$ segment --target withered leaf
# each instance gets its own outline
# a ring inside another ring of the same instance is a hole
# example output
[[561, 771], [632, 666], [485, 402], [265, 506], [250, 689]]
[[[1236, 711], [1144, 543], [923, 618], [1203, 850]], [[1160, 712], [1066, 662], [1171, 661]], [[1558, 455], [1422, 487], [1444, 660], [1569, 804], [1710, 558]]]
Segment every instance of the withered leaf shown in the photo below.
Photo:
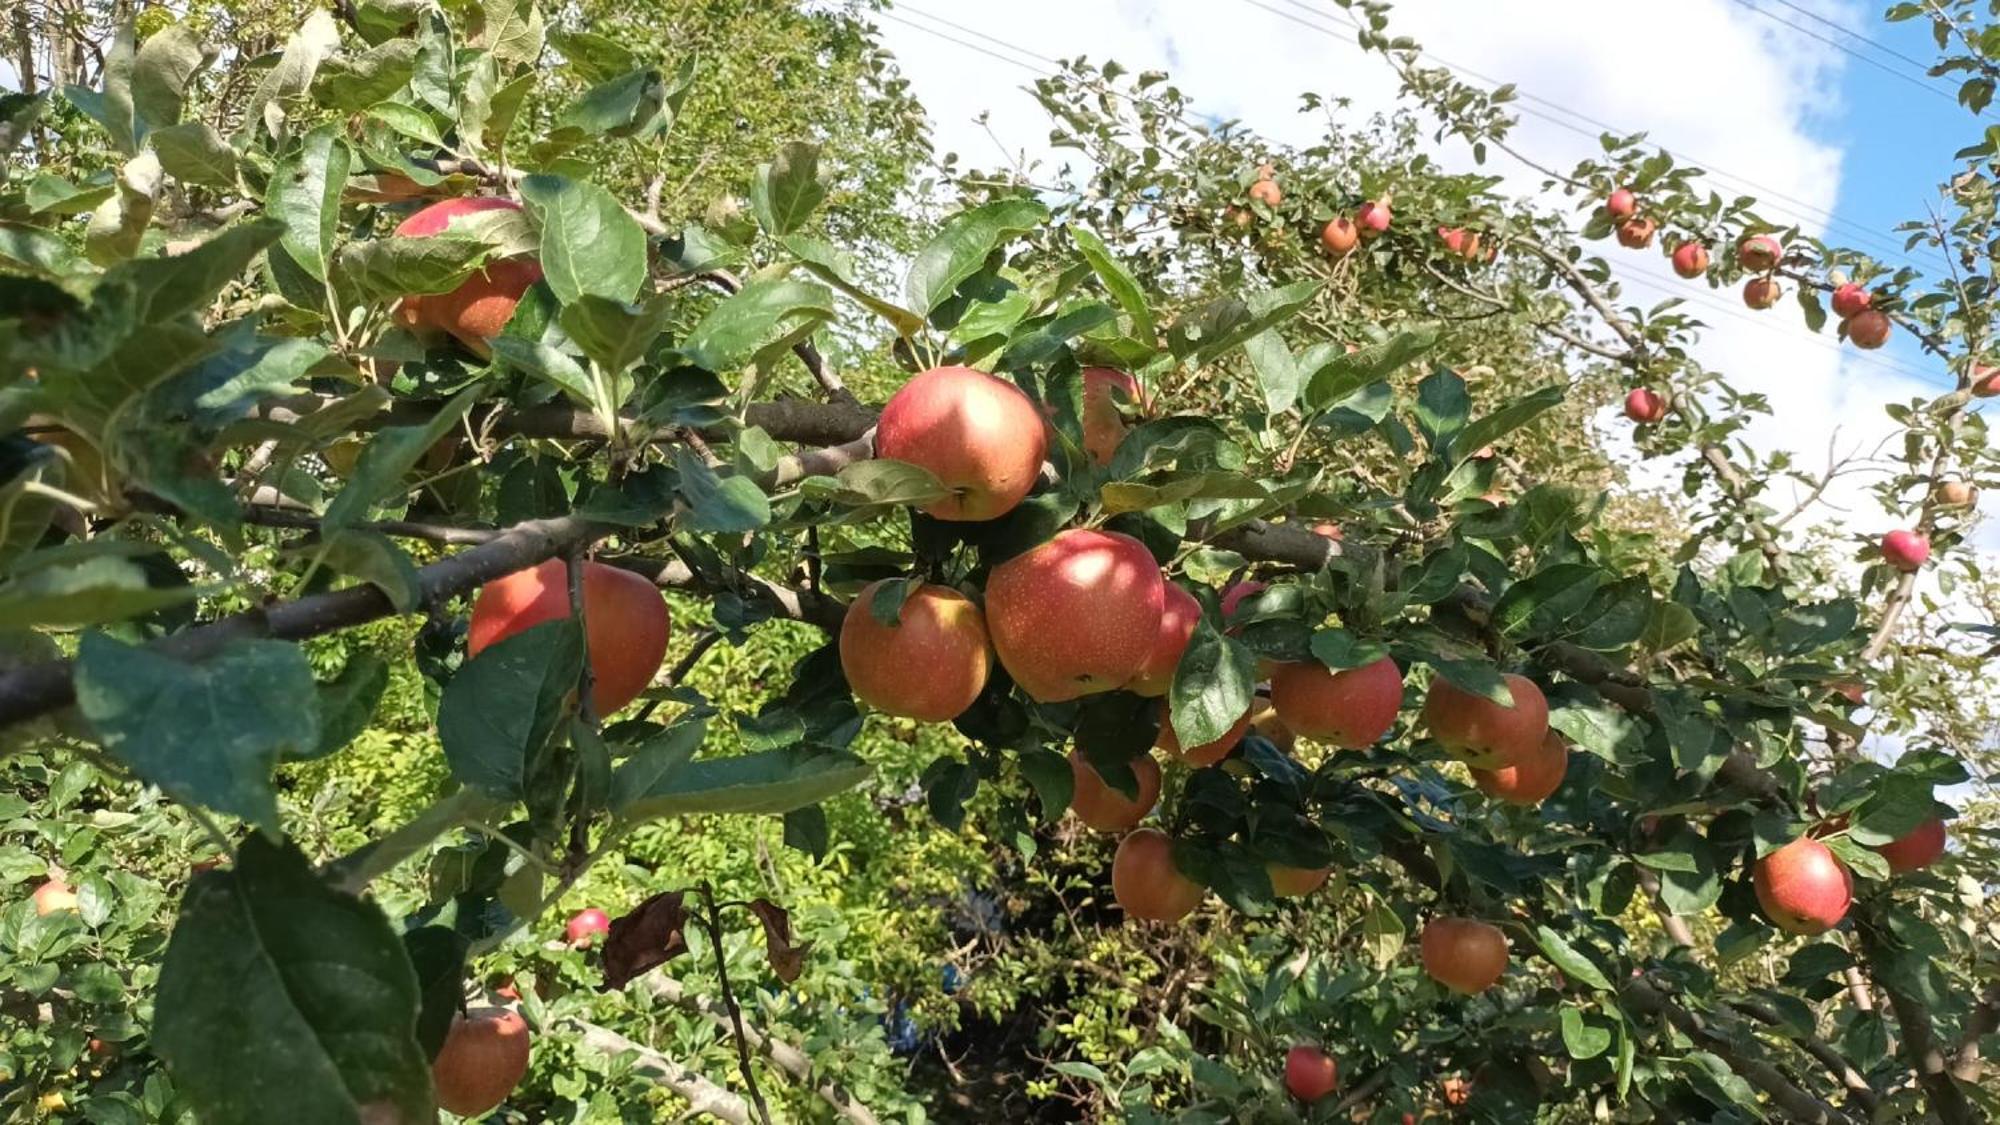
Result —
[[648, 898], [631, 912], [611, 922], [603, 953], [604, 991], [620, 990], [633, 979], [685, 952], [688, 948], [684, 933], [688, 917], [682, 892], [665, 892]]
[[791, 932], [788, 913], [782, 908], [762, 898], [747, 903], [748, 909], [757, 916], [765, 931], [767, 946], [767, 958], [774, 973], [783, 981], [789, 984], [795, 981], [802, 971], [804, 960], [812, 947], [812, 943], [794, 943]]

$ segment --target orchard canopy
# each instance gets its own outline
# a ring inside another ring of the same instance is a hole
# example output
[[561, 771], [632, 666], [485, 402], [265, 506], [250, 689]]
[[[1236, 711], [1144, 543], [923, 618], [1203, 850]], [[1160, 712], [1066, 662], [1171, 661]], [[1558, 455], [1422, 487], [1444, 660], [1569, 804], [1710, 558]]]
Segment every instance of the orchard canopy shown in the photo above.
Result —
[[[1064, 167], [975, 169], [939, 152], [864, 0], [377, 0], [34, 3], [9, 9], [0, 108], [0, 1110], [8, 1121], [306, 1123], [773, 1121], [1977, 1122], [2000, 1109], [2000, 1083], [1982, 1066], [2000, 1023], [1990, 792], [2000, 591], [1968, 541], [1979, 488], [2000, 482], [1979, 400], [2000, 393], [1994, 314], [2000, 24], [1975, 0], [1894, 4], [1885, 18], [1934, 31], [1928, 80], [1958, 95], [1965, 142], [1925, 213], [1881, 239], [1939, 264], [1927, 273], [1793, 229], [1635, 135], [1519, 194], [1445, 149], [1520, 171], [1513, 97], [1436, 65], [1375, 0], [1310, 5], [1401, 82], [1399, 111], [1292, 148], [1202, 113], [1165, 75], [1071, 60], [1032, 83]], [[1745, 439], [1774, 404], [1693, 358], [1705, 304], [1852, 348], [1911, 342], [1948, 385], [1934, 398], [1882, 404], [1898, 430], [1844, 526], [1799, 517], [1841, 473]], [[1685, 294], [1647, 304], [1614, 271], [1671, 270]], [[1630, 447], [1680, 487], [1635, 487]]]

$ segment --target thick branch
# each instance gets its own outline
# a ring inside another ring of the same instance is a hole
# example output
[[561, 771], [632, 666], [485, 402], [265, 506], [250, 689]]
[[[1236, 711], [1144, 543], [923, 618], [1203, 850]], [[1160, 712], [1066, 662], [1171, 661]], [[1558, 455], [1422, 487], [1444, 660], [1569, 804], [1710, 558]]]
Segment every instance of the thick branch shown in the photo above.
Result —
[[1811, 1034], [1797, 1035], [1774, 1009], [1767, 1005], [1751, 1001], [1728, 1001], [1729, 1005], [1749, 1017], [1783, 1032], [1824, 1066], [1841, 1082], [1851, 1103], [1872, 1116], [1879, 1102], [1879, 1097], [1863, 1076], [1836, 1050], [1823, 1040]]
[[632, 1056], [634, 1072], [673, 1092], [688, 1101], [690, 1114], [706, 1114], [730, 1125], [751, 1125], [751, 1112], [743, 1099], [679, 1065], [661, 1053], [603, 1027], [572, 1017], [563, 1021], [580, 1033], [580, 1043], [586, 1048], [611, 1057]]
[[2000, 1028], [2000, 985], [1987, 990], [1980, 1003], [1968, 1017], [1961, 1038], [1959, 1046], [1954, 1055], [1951, 1068], [1953, 1075], [1961, 1081], [1972, 1083], [1978, 1082], [1982, 1073], [1981, 1040]]
[[1743, 1079], [1769, 1096], [1785, 1116], [1785, 1120], [1826, 1125], [1851, 1120], [1832, 1106], [1795, 1085], [1775, 1067], [1761, 1060], [1744, 1058], [1727, 1036], [1708, 1028], [1700, 1017], [1676, 1004], [1642, 977], [1627, 979], [1619, 988], [1620, 999], [1632, 1013], [1660, 1016], [1685, 1036], [1709, 1046]]
[[[837, 1117], [854, 1125], [878, 1125], [876, 1116], [844, 1089], [832, 1082], [819, 1080], [810, 1056], [791, 1044], [773, 1037], [746, 1022], [742, 1029], [744, 1042], [798, 1084], [809, 1086], [834, 1112]], [[689, 993], [678, 981], [657, 972], [646, 977], [645, 985], [652, 995], [685, 1011], [705, 1018], [722, 1030], [732, 1032], [734, 1026], [727, 1008], [717, 1001]]]
[[1902, 1052], [1924, 1092], [1928, 1107], [1944, 1125], [1969, 1125], [1982, 1119], [1954, 1078], [1946, 1049], [1938, 1037], [1931, 1013], [1923, 1004], [1900, 989], [1885, 983], [1887, 977], [1879, 968], [1891, 953], [1886, 944], [1891, 940], [1878, 926], [1879, 919], [1868, 914], [1857, 918], [1856, 931], [1864, 958], [1875, 980], [1883, 986], [1898, 1025]]

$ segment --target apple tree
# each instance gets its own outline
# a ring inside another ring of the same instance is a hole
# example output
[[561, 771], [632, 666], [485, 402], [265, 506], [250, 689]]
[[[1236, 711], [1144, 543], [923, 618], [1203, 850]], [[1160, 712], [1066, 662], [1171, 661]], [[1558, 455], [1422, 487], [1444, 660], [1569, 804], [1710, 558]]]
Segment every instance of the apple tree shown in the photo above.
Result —
[[[781, 817], [786, 845], [819, 857], [840, 849], [827, 802], [872, 782], [864, 730], [922, 731], [948, 748], [922, 770], [921, 804], [940, 829], [1011, 841], [1029, 865], [1059, 822], [1101, 835], [1091, 912], [1177, 972], [1127, 1055], [1054, 1067], [1092, 1114], [1126, 1120], [1981, 1120], [1996, 1100], [1980, 1056], [2000, 1017], [1981, 876], [1991, 847], [1939, 798], [1983, 771], [1988, 587], [1966, 542], [1975, 488], [1996, 473], [1975, 399], [2000, 390], [1988, 358], [1992, 144], [1973, 146], [1912, 240], [1956, 264], [1930, 278], [1773, 222], [1631, 137], [1518, 199], [1490, 175], [1446, 171], [1406, 115], [1296, 150], [1198, 119], [1165, 77], [1072, 63], [1035, 90], [1084, 168], [1051, 186], [1014, 173], [954, 173], [880, 229], [863, 221], [894, 175], [805, 133], [757, 153], [674, 131], [705, 72], [519, 1], [361, 0], [307, 16], [269, 56], [204, 40], [190, 21], [121, 25], [47, 88], [0, 99], [0, 452], [0, 755], [32, 759], [32, 784], [0, 809], [33, 827], [104, 783], [135, 794], [136, 854], [69, 874], [79, 834], [11, 827], [53, 854], [0, 853], [20, 893], [0, 914], [0, 1009], [63, 1030], [6, 1056], [0, 1103], [63, 1111], [41, 1083], [109, 1008], [128, 1029], [120, 1120], [407, 1122], [508, 1107], [538, 1052], [607, 1056], [605, 1120], [649, 1098], [724, 1120], [877, 1119], [854, 1092], [754, 1026], [729, 935], [756, 935], [758, 988], [812, 968], [782, 893], [731, 899], [701, 870], [650, 871], [635, 908], [570, 918], [571, 967], [631, 1005], [612, 1028], [532, 985], [488, 987], [571, 888], [647, 832], [722, 817]], [[1794, 293], [1803, 326], [1869, 349], [1907, 333], [1954, 372], [1955, 391], [1887, 407], [1902, 439], [1874, 494], [1904, 525], [1794, 535], [1776, 485], [1833, 480], [1742, 440], [1763, 401], [1694, 359], [1700, 321], [1678, 302], [1635, 306], [1594, 242], [1608, 237], [1761, 310]], [[345, 790], [314, 790], [408, 684], [448, 777], [404, 823], [336, 848], [314, 826]], [[1430, 67], [1377, 3], [1352, 3], [1362, 35], [1439, 132], [1515, 160], [1507, 96]], [[726, 705], [689, 682], [704, 657], [787, 629], [817, 637], [749, 706]], [[1929, 21], [1976, 111], [1999, 73], [1974, 4], [1891, 10]], [[735, 1067], [705, 1074], [648, 1045], [647, 1003], [699, 1010], [729, 1034]], [[1640, 450], [1682, 466], [1680, 502], [1616, 497], [1626, 472], [1597, 433], [1619, 402]], [[214, 859], [146, 902], [146, 844], [184, 832]], [[319, 645], [399, 619], [422, 619], [406, 653]], [[694, 207], [707, 151], [742, 204]], [[669, 975], [711, 955], [716, 994], [692, 997]]]

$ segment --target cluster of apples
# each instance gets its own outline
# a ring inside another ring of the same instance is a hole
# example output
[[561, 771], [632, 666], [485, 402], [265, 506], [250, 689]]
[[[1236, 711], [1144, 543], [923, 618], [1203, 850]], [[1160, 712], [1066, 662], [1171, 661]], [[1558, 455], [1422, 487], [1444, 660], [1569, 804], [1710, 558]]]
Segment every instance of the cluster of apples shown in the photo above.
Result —
[[1373, 240], [1388, 230], [1392, 222], [1391, 199], [1386, 194], [1379, 199], [1363, 203], [1352, 217], [1341, 215], [1335, 217], [1322, 228], [1320, 238], [1323, 248], [1335, 258], [1343, 257], [1354, 250], [1360, 242]]
[[[1752, 869], [1753, 888], [1762, 910], [1775, 926], [1793, 934], [1819, 935], [1839, 924], [1852, 905], [1852, 875], [1828, 846], [1808, 833], [1758, 859]], [[1927, 868], [1945, 853], [1947, 836], [1943, 820], [1932, 817], [1898, 839], [1874, 848], [1896, 875]], [[1839, 821], [1829, 827], [1844, 826]]]
[[1892, 322], [1885, 313], [1873, 307], [1874, 295], [1867, 287], [1836, 277], [1836, 284], [1830, 299], [1832, 309], [1842, 322], [1842, 333], [1856, 346], [1865, 350], [1879, 349], [1885, 344], [1891, 332]]

